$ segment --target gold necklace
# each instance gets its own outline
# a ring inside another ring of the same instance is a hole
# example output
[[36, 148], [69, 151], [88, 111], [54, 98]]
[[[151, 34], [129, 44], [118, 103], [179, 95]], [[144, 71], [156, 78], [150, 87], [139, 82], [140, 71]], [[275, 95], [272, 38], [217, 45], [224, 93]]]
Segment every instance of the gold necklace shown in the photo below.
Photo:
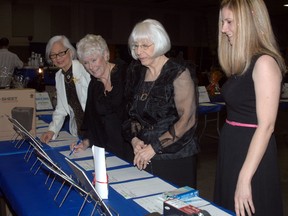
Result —
[[[146, 101], [150, 93], [154, 86], [156, 81], [160, 75], [164, 64], [166, 63], [167, 59], [166, 57], [164, 60], [164, 62], [160, 68], [159, 67], [159, 72], [156, 76], [152, 77], [153, 79], [153, 81], [147, 81], [145, 82], [145, 77], [144, 76], [144, 80], [142, 82], [142, 94], [141, 94], [139, 99], [142, 101]], [[152, 84], [151, 84], [149, 89], [147, 92], [148, 87], [147, 83], [151, 83], [152, 82]], [[150, 70], [149, 68], [146, 72], [146, 74], [148, 70]], [[146, 87], [145, 84], [145, 83], [146, 83]]]
[[[140, 100], [142, 101], [146, 101], [150, 93], [154, 86], [156, 80], [154, 80], [150, 85], [150, 87], [148, 91], [147, 90], [148, 85], [147, 84], [151, 82], [147, 82], [143, 81], [142, 88], [142, 94], [140, 96]], [[147, 86], [144, 86], [145, 85]]]

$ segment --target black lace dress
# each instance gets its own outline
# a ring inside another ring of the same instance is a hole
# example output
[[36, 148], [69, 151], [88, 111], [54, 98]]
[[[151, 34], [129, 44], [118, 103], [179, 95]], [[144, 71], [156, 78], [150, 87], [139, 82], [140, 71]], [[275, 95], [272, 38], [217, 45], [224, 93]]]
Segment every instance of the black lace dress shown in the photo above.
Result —
[[[150, 144], [156, 153], [151, 162], [146, 170], [165, 179], [180, 186], [188, 185], [196, 187], [196, 156], [199, 150], [198, 142], [195, 136], [195, 131], [197, 123], [196, 114], [197, 107], [195, 85], [192, 75], [192, 71], [187, 70], [186, 66], [177, 63], [169, 59], [163, 67], [160, 74], [156, 80], [152, 82], [145, 82], [145, 75], [147, 68], [137, 61], [131, 63], [129, 67], [125, 95], [128, 100], [129, 119], [123, 125], [124, 134], [126, 139], [131, 143], [132, 138], [136, 136], [146, 144]], [[187, 127], [182, 127], [190, 118], [195, 120], [194, 125]], [[187, 95], [186, 100], [178, 100], [177, 95]], [[167, 139], [167, 134], [172, 138]], [[181, 113], [182, 111], [186, 114]]]

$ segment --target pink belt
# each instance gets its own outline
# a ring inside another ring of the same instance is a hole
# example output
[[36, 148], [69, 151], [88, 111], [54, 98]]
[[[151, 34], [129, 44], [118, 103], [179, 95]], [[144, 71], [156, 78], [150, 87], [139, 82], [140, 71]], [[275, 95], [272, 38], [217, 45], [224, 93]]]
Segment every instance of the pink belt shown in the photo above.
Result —
[[241, 122], [230, 121], [226, 119], [226, 123], [227, 123], [233, 126], [246, 127], [252, 128], [256, 128], [259, 126], [255, 124], [239, 123]]

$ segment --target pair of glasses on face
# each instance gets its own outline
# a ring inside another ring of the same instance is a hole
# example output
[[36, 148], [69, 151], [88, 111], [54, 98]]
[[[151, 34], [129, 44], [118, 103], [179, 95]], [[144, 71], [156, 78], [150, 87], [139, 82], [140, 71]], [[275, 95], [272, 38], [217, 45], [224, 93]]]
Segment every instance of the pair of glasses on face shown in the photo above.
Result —
[[60, 52], [56, 54], [50, 54], [49, 57], [51, 59], [56, 59], [57, 57], [61, 57], [65, 56], [69, 49], [69, 48], [64, 51]]
[[135, 44], [132, 45], [132, 49], [134, 50], [139, 49], [146, 50], [153, 45], [155, 45], [153, 43], [149, 45], [145, 44], [141, 45]]

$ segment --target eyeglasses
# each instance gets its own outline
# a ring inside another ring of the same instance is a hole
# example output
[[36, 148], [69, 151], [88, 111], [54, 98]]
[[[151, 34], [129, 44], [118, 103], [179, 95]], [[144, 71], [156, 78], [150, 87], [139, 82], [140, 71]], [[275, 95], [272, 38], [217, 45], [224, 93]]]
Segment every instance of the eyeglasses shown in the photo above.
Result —
[[135, 45], [137, 44], [132, 45], [132, 49], [135, 50], [140, 48], [144, 50], [147, 50], [150, 46], [155, 45], [153, 43], [149, 45], [145, 44], [141, 45]]
[[60, 52], [56, 54], [53, 54], [49, 55], [49, 58], [52, 59], [56, 59], [57, 57], [61, 57], [65, 56], [69, 49], [70, 48], [66, 49], [65, 51]]

